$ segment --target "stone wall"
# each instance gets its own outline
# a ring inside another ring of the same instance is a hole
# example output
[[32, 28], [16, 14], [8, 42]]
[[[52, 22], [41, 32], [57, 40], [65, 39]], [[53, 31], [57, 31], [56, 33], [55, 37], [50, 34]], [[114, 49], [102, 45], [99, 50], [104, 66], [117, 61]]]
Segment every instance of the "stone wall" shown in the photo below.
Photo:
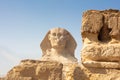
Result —
[[5, 78], [5, 80], [62, 80], [62, 69], [63, 65], [61, 63], [55, 62], [46, 61], [32, 60], [23, 60], [19, 65], [14, 67], [14, 68], [10, 70]]
[[86, 80], [120, 80], [120, 45], [120, 23], [119, 25], [120, 17], [120, 12], [119, 10], [115, 10], [109, 9], [111, 10], [98, 11], [100, 10], [89, 10], [83, 13], [82, 26], [81, 32], [83, 41], [83, 46], [81, 52], [81, 56], [82, 66], [81, 68], [85, 74], [89, 79]]

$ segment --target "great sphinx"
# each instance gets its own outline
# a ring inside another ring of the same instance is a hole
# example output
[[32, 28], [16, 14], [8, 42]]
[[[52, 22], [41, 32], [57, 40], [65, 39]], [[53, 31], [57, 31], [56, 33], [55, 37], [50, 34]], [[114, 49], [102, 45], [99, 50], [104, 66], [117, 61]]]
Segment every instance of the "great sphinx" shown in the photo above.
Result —
[[46, 35], [42, 42], [41, 42], [40, 46], [42, 50], [43, 55], [42, 56], [41, 60], [44, 61], [55, 61], [63, 63], [76, 63], [77, 61], [77, 60], [74, 55], [74, 52], [77, 45], [76, 42], [70, 33], [66, 30], [62, 28], [54, 28], [50, 30], [49, 30]]

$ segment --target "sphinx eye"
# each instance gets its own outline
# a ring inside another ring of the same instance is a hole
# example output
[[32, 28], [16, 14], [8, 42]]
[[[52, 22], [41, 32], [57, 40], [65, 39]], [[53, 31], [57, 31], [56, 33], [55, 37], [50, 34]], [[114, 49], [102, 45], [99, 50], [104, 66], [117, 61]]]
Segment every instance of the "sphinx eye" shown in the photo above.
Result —
[[53, 36], [56, 36], [56, 33], [52, 33]]

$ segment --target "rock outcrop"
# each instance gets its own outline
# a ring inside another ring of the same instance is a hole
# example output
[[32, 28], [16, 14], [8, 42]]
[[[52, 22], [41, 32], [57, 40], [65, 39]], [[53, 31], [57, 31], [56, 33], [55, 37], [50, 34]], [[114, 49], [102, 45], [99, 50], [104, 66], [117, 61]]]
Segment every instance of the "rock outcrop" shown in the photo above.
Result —
[[83, 47], [81, 51], [81, 56], [82, 66], [81, 68], [86, 75], [87, 76], [90, 78], [85, 80], [120, 80], [120, 45], [120, 23], [119, 25], [120, 17], [120, 11], [118, 10], [113, 10], [111, 9], [109, 10], [100, 11], [96, 10], [89, 10], [83, 13], [82, 28], [81, 32], [83, 41]]
[[32, 60], [24, 60], [17, 66], [16, 66], [8, 72], [7, 77], [6, 77], [2, 80], [62, 80], [62, 71], [63, 65], [61, 63], [55, 62], [46, 61]]

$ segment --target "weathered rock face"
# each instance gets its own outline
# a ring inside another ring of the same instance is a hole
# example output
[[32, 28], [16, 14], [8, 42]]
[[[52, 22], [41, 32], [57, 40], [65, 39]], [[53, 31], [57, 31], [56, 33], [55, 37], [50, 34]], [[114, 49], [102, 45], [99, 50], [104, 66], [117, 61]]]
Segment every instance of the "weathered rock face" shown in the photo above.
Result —
[[118, 44], [108, 44], [104, 45], [106, 44], [102, 45], [103, 44], [95, 45], [97, 44], [93, 45], [88, 45], [83, 48], [81, 52], [82, 54], [82, 60], [84, 65], [90, 67], [94, 67], [109, 68], [120, 68], [120, 62], [119, 64], [120, 58], [120, 45]]
[[83, 41], [83, 47], [81, 51], [82, 69], [85, 74], [89, 79], [86, 80], [120, 80], [120, 45], [120, 23], [119, 25], [120, 17], [120, 11], [118, 10], [113, 10], [111, 9], [109, 10], [100, 11], [96, 10], [90, 10], [83, 13], [82, 28], [81, 32]]
[[24, 60], [22, 61], [21, 61], [20, 65], [16, 66], [8, 72], [7, 76], [6, 76], [5, 80], [62, 80], [62, 69], [63, 65], [61, 63], [55, 62], [45, 61], [31, 60]]
[[71, 63], [73, 64], [68, 63], [70, 64], [64, 64], [63, 71], [63, 77], [62, 75], [63, 79], [61, 80], [83, 80], [87, 77], [83, 77], [84, 79], [81, 78], [81, 76], [85, 76], [84, 75], [79, 65], [77, 64]]
[[82, 31], [81, 29], [82, 36], [84, 43], [100, 42], [107, 43], [107, 42], [112, 43], [117, 43], [117, 42], [119, 43], [120, 38], [119, 34], [120, 36], [120, 22], [119, 24], [120, 18], [120, 11], [118, 10], [111, 10], [113, 9], [109, 10], [102, 11], [94, 10], [90, 10], [83, 13], [82, 26]]
[[110, 68], [112, 69], [100, 68], [93, 68], [82, 66], [81, 67], [82, 72], [83, 71], [82, 73], [84, 73], [81, 75], [85, 75], [80, 77], [81, 78], [83, 78], [79, 80], [120, 80], [120, 70], [118, 69], [114, 69]]
[[20, 64], [11, 69], [7, 74], [5, 78], [1, 78], [0, 80], [79, 80], [84, 79], [82, 80], [86, 79], [86, 77], [80, 78], [82, 76], [86, 76], [83, 73], [83, 72], [77, 63], [71, 63], [73, 64], [67, 63], [69, 64], [64, 64], [64, 65], [58, 62], [45, 61], [33, 60], [22, 60]]
[[[115, 65], [118, 65], [117, 67], [112, 66], [109, 68], [120, 68], [120, 64], [119, 64], [120, 58], [120, 44], [119, 46], [120, 42], [120, 36], [119, 21], [120, 11], [116, 10], [107, 10], [103, 11], [89, 10], [90, 11], [86, 11], [83, 15], [82, 32], [81, 30], [82, 34], [83, 42], [84, 43], [83, 48], [81, 52], [82, 56], [82, 60], [83, 64], [84, 64], [90, 67], [90, 64], [92, 64], [91, 67], [94, 66], [95, 63], [98, 64], [104, 65], [103, 66], [103, 67], [108, 68], [110, 67], [106, 67], [109, 65], [107, 65], [104, 66], [105, 61], [107, 63], [105, 64], [109, 64], [108, 63], [112, 65], [115, 63]], [[96, 66], [98, 65], [95, 65], [95, 67]], [[102, 63], [103, 61], [104, 63]], [[98, 67], [100, 67], [99, 65]], [[96, 62], [97, 60], [97, 63]]]

